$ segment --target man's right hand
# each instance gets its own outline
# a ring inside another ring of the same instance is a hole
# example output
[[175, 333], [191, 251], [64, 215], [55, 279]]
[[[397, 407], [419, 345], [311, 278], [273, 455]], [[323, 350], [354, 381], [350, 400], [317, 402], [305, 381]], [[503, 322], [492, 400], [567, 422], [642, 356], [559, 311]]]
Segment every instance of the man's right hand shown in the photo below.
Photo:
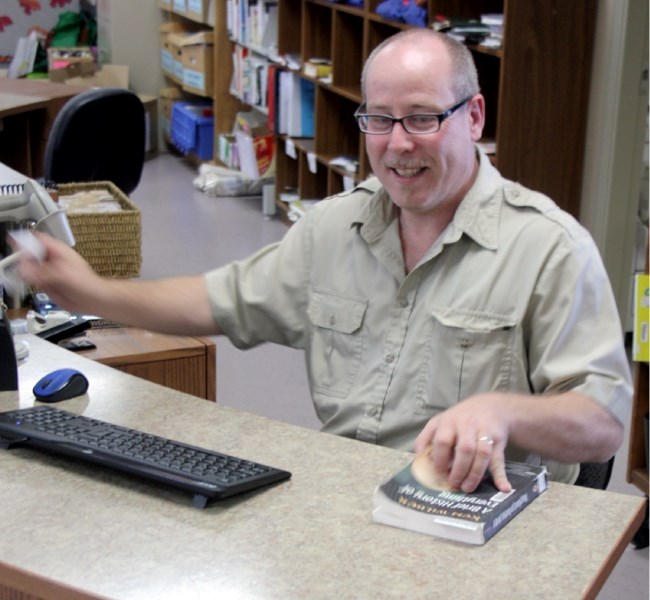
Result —
[[[94, 298], [101, 294], [102, 278], [96, 274], [84, 258], [66, 244], [40, 232], [35, 232], [36, 237], [43, 247], [44, 252], [39, 256], [40, 260], [30, 253], [23, 253], [19, 262], [19, 272], [21, 277], [26, 283], [43, 291], [59, 306], [73, 312], [93, 312]], [[9, 237], [9, 243], [14, 250], [18, 250], [16, 242]]]

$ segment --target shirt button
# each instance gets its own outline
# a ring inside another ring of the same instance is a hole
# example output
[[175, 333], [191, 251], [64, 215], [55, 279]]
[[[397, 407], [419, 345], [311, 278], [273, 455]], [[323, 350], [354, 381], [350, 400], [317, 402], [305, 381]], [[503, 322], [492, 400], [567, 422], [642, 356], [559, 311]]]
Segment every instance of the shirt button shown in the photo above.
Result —
[[332, 314], [329, 318], [329, 323], [330, 325], [334, 325], [336, 322], [336, 317], [333, 315]]
[[408, 307], [409, 303], [409, 302], [408, 298], [402, 298], [399, 303], [401, 307], [405, 308]]
[[385, 361], [387, 364], [393, 362], [394, 358], [394, 354], [390, 353], [388, 353], [385, 357]]
[[375, 417], [377, 414], [377, 408], [373, 407], [372, 407], [367, 410], [367, 415], [371, 417]]

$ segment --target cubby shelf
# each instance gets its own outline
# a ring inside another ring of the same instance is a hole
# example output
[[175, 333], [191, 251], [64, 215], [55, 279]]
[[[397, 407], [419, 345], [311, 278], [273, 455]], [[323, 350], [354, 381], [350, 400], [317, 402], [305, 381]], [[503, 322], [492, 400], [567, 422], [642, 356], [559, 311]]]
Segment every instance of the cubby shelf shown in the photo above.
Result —
[[[504, 42], [500, 50], [471, 47], [476, 60], [481, 87], [488, 108], [485, 138], [496, 141], [497, 151], [494, 161], [504, 176], [547, 194], [570, 213], [578, 216], [582, 179], [587, 111], [596, 11], [596, 3], [555, 0], [427, 0], [429, 24], [433, 15], [479, 18], [483, 13], [503, 13], [505, 17]], [[343, 190], [344, 171], [327, 163], [329, 158], [341, 155], [358, 156], [359, 169], [355, 179], [361, 180], [371, 174], [362, 139], [352, 116], [361, 100], [360, 79], [363, 63], [374, 47], [387, 37], [410, 25], [385, 19], [375, 13], [381, 0], [366, 0], [361, 8], [326, 0], [278, 0], [278, 56], [293, 54], [303, 62], [313, 57], [329, 58], [334, 66], [331, 83], [316, 82], [314, 151], [317, 158], [317, 173], [308, 170], [301, 141], [297, 143], [298, 157], [294, 159], [283, 155], [283, 140], [279, 138], [276, 162], [276, 186], [278, 194], [285, 185], [298, 188], [299, 195], [305, 198], [324, 197]], [[215, 132], [230, 130], [236, 112], [247, 108], [228, 94], [232, 69], [232, 41], [228, 40], [226, 2], [217, 2], [215, 32], [215, 114], [219, 116]]]

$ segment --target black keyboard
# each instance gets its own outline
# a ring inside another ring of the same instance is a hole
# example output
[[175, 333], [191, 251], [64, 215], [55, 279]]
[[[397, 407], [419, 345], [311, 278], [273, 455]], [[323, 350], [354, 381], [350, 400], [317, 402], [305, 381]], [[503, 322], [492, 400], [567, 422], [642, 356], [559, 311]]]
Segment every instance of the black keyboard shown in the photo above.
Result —
[[3, 448], [8, 449], [15, 446], [30, 446], [57, 454], [66, 454], [168, 484], [193, 493], [193, 505], [203, 509], [210, 500], [222, 499], [289, 478], [292, 474], [286, 471], [127, 428], [72, 413], [54, 407], [40, 406], [0, 413], [0, 438]]

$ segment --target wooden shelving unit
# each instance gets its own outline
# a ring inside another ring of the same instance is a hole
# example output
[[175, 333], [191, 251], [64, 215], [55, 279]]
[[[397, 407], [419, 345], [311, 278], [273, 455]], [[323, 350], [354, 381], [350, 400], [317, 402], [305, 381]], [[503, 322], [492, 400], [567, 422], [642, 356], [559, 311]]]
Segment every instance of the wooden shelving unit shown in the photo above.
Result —
[[[219, 60], [228, 53], [228, 65], [230, 61], [230, 46], [228, 38], [220, 29], [225, 29], [225, 2], [215, 1], [214, 7], [215, 13], [215, 21], [214, 25], [209, 24], [205, 13], [202, 18], [197, 14], [192, 14], [187, 10], [205, 3], [196, 2], [190, 3], [185, 0], [159, 0], [159, 6], [163, 14], [165, 23], [176, 23], [181, 24], [184, 31], [191, 32], [212, 31], [214, 35], [214, 43], [213, 47], [214, 65], [220, 65]], [[184, 99], [201, 100], [212, 100], [215, 123], [215, 132], [224, 125], [229, 116], [229, 106], [237, 104], [235, 99], [228, 94], [229, 76], [221, 68], [213, 67], [213, 84], [212, 89], [201, 95], [190, 92], [184, 89], [178, 78], [173, 76], [163, 68], [163, 72], [167, 87], [176, 88], [180, 97]], [[198, 166], [203, 160], [190, 153], [187, 157], [188, 161]]]
[[[597, 3], [556, 0], [427, 0], [429, 23], [434, 15], [478, 18], [483, 13], [503, 13], [505, 17], [504, 44], [499, 51], [472, 47], [479, 72], [480, 85], [487, 102], [487, 118], [484, 139], [496, 141], [497, 153], [493, 160], [504, 176], [547, 194], [574, 216], [578, 216], [582, 179], [588, 100]], [[316, 81], [314, 139], [292, 139], [297, 154], [294, 159], [285, 152], [285, 138], [278, 135], [276, 158], [276, 195], [286, 188], [296, 188], [302, 199], [322, 198], [342, 191], [347, 172], [328, 163], [334, 157], [348, 155], [358, 160], [359, 168], [353, 179], [360, 180], [371, 174], [362, 138], [352, 116], [361, 101], [360, 78], [363, 63], [374, 47], [384, 39], [409, 25], [379, 17], [375, 10], [382, 0], [365, 0], [362, 7], [320, 0], [278, 0], [277, 56], [293, 55], [303, 62], [313, 57], [329, 58], [334, 66], [331, 82]], [[238, 42], [230, 38], [228, 28], [228, 1], [215, 0], [214, 47], [214, 90], [215, 136], [231, 131], [237, 112], [251, 109], [230, 93], [233, 51]], [[308, 166], [307, 153], [315, 154], [316, 172]]]
[[649, 492], [649, 479], [647, 459], [647, 451], [645, 431], [645, 420], [649, 410], [649, 388], [648, 384], [649, 372], [648, 363], [636, 363], [635, 384], [635, 392], [631, 417], [631, 421], [627, 476], [628, 482], [636, 486], [647, 496]]
[[[559, 0], [490, 0], [463, 2], [459, 0], [428, 0], [428, 15], [479, 17], [483, 13], [500, 12], [505, 14], [504, 46], [498, 50], [473, 48], [483, 93], [486, 97], [488, 109], [485, 137], [498, 143], [495, 162], [503, 175], [549, 195], [562, 207], [577, 216], [579, 207], [590, 73], [596, 12], [596, 3], [563, 2]], [[360, 167], [355, 177], [358, 181], [371, 174], [362, 138], [351, 115], [361, 102], [360, 77], [363, 63], [373, 48], [384, 39], [408, 25], [379, 17], [375, 11], [381, 0], [366, 0], [361, 8], [323, 0], [279, 0], [278, 55], [295, 54], [304, 62], [312, 57], [327, 57], [333, 62], [333, 78], [328, 84], [316, 79], [315, 137], [308, 143], [299, 139], [293, 141], [298, 153], [295, 159], [284, 153], [284, 138], [278, 138], [276, 185], [278, 193], [285, 187], [297, 188], [301, 198], [322, 198], [343, 190], [344, 171], [328, 164], [331, 159], [340, 155], [356, 156]], [[316, 173], [309, 169], [305, 154], [315, 152], [317, 167]], [[221, 100], [223, 87], [215, 90], [215, 104]], [[228, 64], [223, 56], [220, 65]]]

